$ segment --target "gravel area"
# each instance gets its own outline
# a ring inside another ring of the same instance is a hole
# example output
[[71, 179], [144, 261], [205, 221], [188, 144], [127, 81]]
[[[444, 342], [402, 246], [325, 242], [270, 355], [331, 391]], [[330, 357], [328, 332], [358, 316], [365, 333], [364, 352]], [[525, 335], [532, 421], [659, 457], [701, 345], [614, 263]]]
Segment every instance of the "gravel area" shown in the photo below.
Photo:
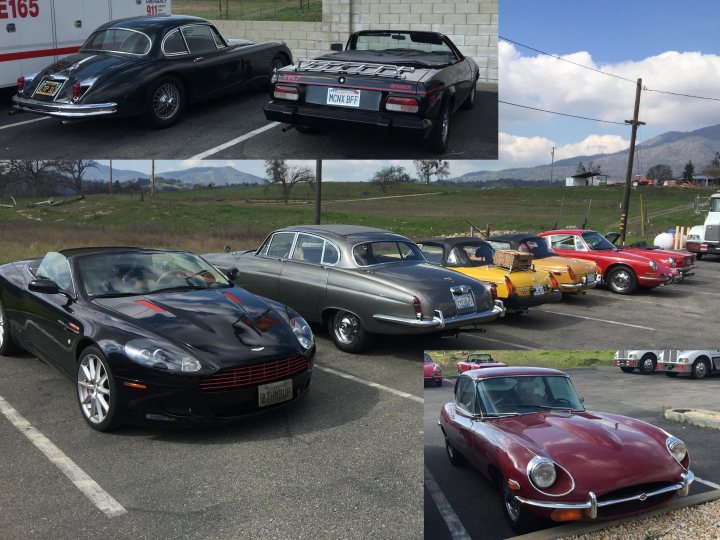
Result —
[[592, 533], [569, 537], [570, 540], [685, 540], [689, 539], [698, 540], [720, 540], [720, 499], [705, 504], [683, 508], [664, 514], [636, 520], [614, 527]]

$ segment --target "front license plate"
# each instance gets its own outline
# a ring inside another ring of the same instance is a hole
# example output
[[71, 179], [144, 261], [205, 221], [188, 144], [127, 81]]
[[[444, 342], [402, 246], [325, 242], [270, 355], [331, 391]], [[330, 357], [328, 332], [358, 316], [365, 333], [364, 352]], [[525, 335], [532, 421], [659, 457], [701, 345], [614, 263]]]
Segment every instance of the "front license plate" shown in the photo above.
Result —
[[464, 293], [466, 294], [454, 295], [455, 304], [458, 310], [464, 309], [475, 308], [474, 300], [471, 293]]
[[258, 401], [259, 407], [264, 407], [292, 399], [293, 395], [292, 380], [290, 379], [281, 381], [258, 386]]
[[591, 284], [595, 282], [595, 275], [593, 274], [588, 274], [586, 278], [586, 280], [587, 284]]
[[35, 94], [53, 97], [57, 94], [59, 90], [62, 85], [62, 82], [54, 81], [44, 81], [36, 88]]
[[359, 108], [361, 92], [360, 90], [351, 89], [329, 88], [328, 90], [326, 103], [329, 105], [348, 107]]
[[532, 288], [532, 292], [534, 296], [537, 296], [545, 294], [545, 290], [543, 285], [533, 285]]

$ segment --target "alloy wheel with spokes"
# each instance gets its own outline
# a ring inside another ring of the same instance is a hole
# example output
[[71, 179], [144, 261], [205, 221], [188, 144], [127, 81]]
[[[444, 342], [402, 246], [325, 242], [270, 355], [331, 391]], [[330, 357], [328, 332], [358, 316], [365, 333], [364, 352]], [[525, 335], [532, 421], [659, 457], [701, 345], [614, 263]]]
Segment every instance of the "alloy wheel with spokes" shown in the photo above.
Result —
[[608, 274], [607, 283], [612, 291], [619, 294], [631, 294], [637, 287], [637, 279], [634, 272], [629, 268], [622, 266], [614, 269]]
[[153, 84], [149, 90], [147, 97], [146, 111], [148, 119], [155, 127], [162, 128], [168, 127], [176, 123], [180, 118], [185, 107], [185, 91], [183, 85], [178, 78], [168, 76], [161, 79]]
[[114, 379], [105, 359], [101, 352], [93, 346], [84, 351], [78, 365], [77, 378], [78, 401], [84, 418], [90, 426], [99, 431], [108, 431], [117, 425], [116, 416], [116, 400]]

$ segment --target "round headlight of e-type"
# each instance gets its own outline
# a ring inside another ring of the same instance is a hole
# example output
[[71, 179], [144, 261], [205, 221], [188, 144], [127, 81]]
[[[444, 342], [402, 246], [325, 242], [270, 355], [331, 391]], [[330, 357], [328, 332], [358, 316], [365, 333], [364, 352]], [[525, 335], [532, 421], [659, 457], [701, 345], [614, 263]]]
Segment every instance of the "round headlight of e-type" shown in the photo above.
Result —
[[299, 315], [290, 318], [290, 324], [294, 334], [302, 348], [305, 350], [310, 350], [314, 344], [314, 335], [308, 323]]
[[687, 455], [687, 449], [685, 443], [681, 440], [675, 437], [671, 436], [666, 439], [666, 444], [669, 451], [675, 460], [680, 463], [684, 460]]
[[538, 488], [545, 489], [553, 485], [557, 477], [556, 469], [554, 463], [547, 458], [535, 456], [529, 463], [527, 468], [528, 476], [533, 484]]
[[140, 364], [158, 369], [173, 371], [188, 372], [190, 373], [199, 371], [202, 367], [201, 363], [195, 358], [178, 347], [170, 343], [159, 340], [144, 338], [128, 341], [124, 348], [126, 355], [132, 360]]

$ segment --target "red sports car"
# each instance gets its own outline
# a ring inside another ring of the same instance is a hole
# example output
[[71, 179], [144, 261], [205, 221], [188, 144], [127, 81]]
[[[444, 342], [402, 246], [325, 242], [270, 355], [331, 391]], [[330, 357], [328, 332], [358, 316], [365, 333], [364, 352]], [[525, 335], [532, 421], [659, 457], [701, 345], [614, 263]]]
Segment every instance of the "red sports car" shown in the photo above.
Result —
[[443, 380], [442, 367], [438, 364], [434, 362], [428, 353], [424, 353], [424, 384], [434, 383], [437, 386], [441, 386]]
[[610, 232], [604, 236], [614, 245], [626, 253], [634, 253], [643, 256], [650, 254], [661, 257], [662, 262], [667, 266], [678, 269], [680, 279], [689, 276], [694, 275], [694, 271], [697, 267], [696, 262], [697, 257], [696, 254], [686, 250], [674, 249], [664, 249], [642, 242], [617, 246], [617, 243], [620, 237], [620, 233]]
[[465, 361], [461, 361], [457, 363], [458, 375], [473, 369], [479, 369], [495, 367], [505, 367], [506, 364], [494, 360], [491, 354], [487, 353], [469, 353]]
[[445, 405], [440, 413], [439, 424], [444, 434], [448, 458], [453, 466], [461, 466], [469, 462], [496, 484], [501, 491], [503, 512], [512, 529], [520, 534], [539, 527], [544, 519], [558, 522], [604, 520], [642, 512], [660, 505], [676, 495], [686, 496], [695, 477], [689, 466], [689, 455], [684, 443], [656, 426], [621, 415], [586, 411], [569, 378], [564, 372], [546, 368], [504, 367], [471, 371], [458, 376], [455, 387], [455, 400]]
[[571, 230], [555, 230], [542, 233], [538, 236], [547, 238], [549, 244], [559, 255], [593, 261], [599, 266], [604, 282], [613, 292], [621, 294], [630, 294], [640, 287], [652, 288], [681, 280], [679, 271], [668, 266], [662, 261], [667, 258], [664, 253], [658, 253], [654, 250], [643, 251], [642, 255], [622, 249], [618, 249], [598, 232], [589, 230], [573, 229]]

